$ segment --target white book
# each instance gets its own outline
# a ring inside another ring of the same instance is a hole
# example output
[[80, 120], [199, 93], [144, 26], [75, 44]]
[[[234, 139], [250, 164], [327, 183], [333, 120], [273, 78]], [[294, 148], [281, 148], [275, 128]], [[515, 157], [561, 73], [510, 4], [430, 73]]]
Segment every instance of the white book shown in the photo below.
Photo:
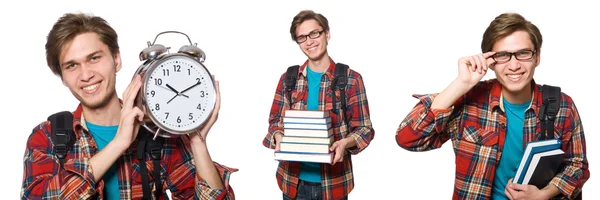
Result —
[[293, 123], [284, 123], [284, 129], [298, 129], [317, 130], [326, 130], [330, 129], [330, 128], [329, 124], [311, 124]]
[[291, 123], [312, 124], [327, 124], [331, 122], [331, 120], [329, 117], [325, 118], [312, 118], [294, 117], [285, 117], [283, 118], [283, 122], [284, 124]]
[[286, 117], [308, 118], [324, 118], [329, 117], [329, 112], [327, 111], [306, 110], [305, 110], [285, 110], [283, 116]]
[[319, 154], [309, 153], [305, 153], [285, 152], [281, 151], [275, 153], [275, 160], [281, 161], [285, 161], [306, 162], [321, 163], [325, 163], [329, 164], [332, 163], [333, 157], [333, 153]]
[[288, 152], [292, 152], [313, 153], [327, 153], [331, 152], [329, 150], [330, 146], [327, 144], [307, 144], [291, 143], [281, 142], [280, 145], [280, 151]]
[[333, 137], [327, 137], [329, 138], [321, 137], [306, 137], [290, 136], [284, 135], [282, 138], [281, 142], [290, 143], [312, 144], [326, 144], [330, 145], [333, 141]]
[[318, 130], [298, 129], [288, 129], [284, 128], [284, 136], [288, 136], [307, 137], [320, 137], [325, 138], [330, 137], [333, 133], [333, 129], [323, 130]]

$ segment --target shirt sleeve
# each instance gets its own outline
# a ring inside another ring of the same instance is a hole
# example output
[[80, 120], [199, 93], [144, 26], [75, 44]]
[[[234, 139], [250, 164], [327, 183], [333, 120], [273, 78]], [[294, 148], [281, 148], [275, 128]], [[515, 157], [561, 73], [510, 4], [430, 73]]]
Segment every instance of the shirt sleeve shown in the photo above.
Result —
[[103, 187], [102, 181], [97, 185], [94, 180], [91, 166], [88, 158], [74, 159], [67, 159], [64, 165], [64, 169], [60, 168], [59, 161], [55, 155], [49, 137], [51, 128], [48, 121], [35, 128], [28, 139], [23, 161], [24, 163], [24, 169], [21, 192], [21, 199], [87, 199], [96, 193], [96, 186], [101, 191]]
[[[590, 175], [586, 153], [586, 144], [582, 124], [577, 110], [574, 103], [570, 104], [571, 109], [568, 109], [564, 124], [562, 141], [563, 145], [562, 149], [565, 150], [566, 163], [565, 168], [552, 179], [550, 183], [557, 187], [566, 198], [572, 199], [580, 193], [585, 182], [589, 179]], [[561, 118], [557, 118], [558, 121]]]
[[351, 154], [355, 155], [363, 151], [370, 143], [374, 138], [375, 133], [370, 118], [370, 113], [366, 91], [362, 77], [359, 73], [353, 72], [355, 77], [348, 92], [349, 95], [347, 99], [347, 107], [345, 115], [350, 116], [348, 121], [349, 123], [349, 136], [355, 140], [356, 146], [348, 149]]
[[[426, 151], [441, 147], [449, 139], [451, 134], [456, 134], [458, 127], [458, 119], [455, 117], [451, 117], [456, 105], [457, 104], [445, 109], [431, 109], [431, 105], [434, 99], [439, 94], [427, 94], [425, 95], [412, 95], [420, 101], [417, 104], [404, 119], [398, 127], [396, 135], [396, 140], [399, 146], [410, 151]], [[457, 102], [461, 102], [460, 98]]]
[[285, 108], [289, 107], [289, 104], [283, 88], [283, 80], [285, 76], [285, 72], [280, 78], [277, 86], [270, 111], [269, 116], [269, 123], [268, 132], [263, 141], [264, 146], [271, 149], [275, 149], [276, 145], [274, 135], [278, 133], [284, 134], [283, 121], [282, 116]]

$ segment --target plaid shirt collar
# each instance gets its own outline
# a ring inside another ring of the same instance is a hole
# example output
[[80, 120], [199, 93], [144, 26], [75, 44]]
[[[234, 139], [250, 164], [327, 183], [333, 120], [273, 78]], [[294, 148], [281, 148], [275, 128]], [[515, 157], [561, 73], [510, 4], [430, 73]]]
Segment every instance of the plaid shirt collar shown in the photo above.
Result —
[[[500, 83], [500, 82], [496, 80], [492, 86], [490, 93], [489, 100], [491, 109], [495, 109], [497, 107], [503, 111], [504, 112], [505, 112], [504, 107], [502, 91], [503, 87]], [[529, 107], [525, 110], [527, 111], [531, 109], [535, 112], [536, 118], [538, 115], [539, 111], [539, 107], [542, 103], [542, 101], [541, 92], [535, 92], [538, 91], [542, 91], [533, 79], [531, 82], [532, 91], [531, 100]]]
[[[329, 56], [330, 64], [328, 68], [325, 72], [325, 75], [328, 76], [329, 80], [333, 80], [334, 75], [335, 63], [331, 58]], [[298, 79], [302, 78], [302, 76], [307, 77], [307, 72], [308, 74], [307, 68], [308, 64], [308, 60], [306, 60], [299, 68], [299, 70]]]

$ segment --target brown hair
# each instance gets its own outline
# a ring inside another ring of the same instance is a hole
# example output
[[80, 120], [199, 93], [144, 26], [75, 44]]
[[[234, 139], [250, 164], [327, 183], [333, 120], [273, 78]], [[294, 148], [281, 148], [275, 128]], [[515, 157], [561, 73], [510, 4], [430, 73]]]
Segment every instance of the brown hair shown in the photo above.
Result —
[[314, 20], [322, 27], [324, 31], [329, 31], [329, 26], [327, 18], [323, 16], [323, 15], [319, 13], [315, 13], [314, 11], [310, 10], [304, 10], [300, 12], [293, 18], [290, 29], [291, 36], [294, 41], [297, 39], [296, 30], [297, 27], [302, 23], [307, 20], [313, 19]]
[[542, 36], [540, 31], [536, 26], [519, 14], [515, 13], [503, 13], [495, 18], [490, 24], [483, 35], [481, 46], [482, 53], [488, 52], [492, 50], [494, 44], [499, 40], [517, 31], [525, 31], [529, 34], [531, 42], [534, 46], [535, 50], [539, 52], [541, 48], [542, 44]]
[[116, 32], [103, 18], [95, 16], [87, 15], [80, 13], [77, 14], [73, 13], [67, 13], [60, 18], [53, 26], [47, 37], [47, 42], [45, 46], [47, 63], [53, 73], [62, 78], [61, 69], [59, 61], [59, 57], [65, 45], [71, 41], [77, 36], [81, 34], [91, 32], [96, 33], [101, 41], [107, 45], [113, 57], [119, 50], [118, 41], [118, 37]]

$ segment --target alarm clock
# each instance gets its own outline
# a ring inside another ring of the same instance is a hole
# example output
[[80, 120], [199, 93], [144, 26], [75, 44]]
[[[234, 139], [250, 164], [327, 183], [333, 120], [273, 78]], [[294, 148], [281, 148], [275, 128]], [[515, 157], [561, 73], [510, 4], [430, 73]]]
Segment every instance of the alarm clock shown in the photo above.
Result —
[[[142, 79], [142, 86], [136, 98], [136, 103], [145, 113], [141, 126], [154, 134], [154, 140], [158, 136], [167, 138], [180, 136], [199, 131], [211, 115], [216, 104], [216, 89], [211, 74], [203, 63], [206, 57], [205, 53], [198, 47], [196, 43], [192, 44], [190, 38], [184, 33], [176, 31], [166, 31], [158, 34], [152, 43], [147, 42], [148, 47], [140, 52], [139, 59], [143, 62], [136, 72]], [[161, 35], [166, 33], [176, 33], [186, 36], [190, 44], [182, 45], [177, 53], [169, 53], [170, 48], [160, 44], [156, 44], [156, 39]]]

